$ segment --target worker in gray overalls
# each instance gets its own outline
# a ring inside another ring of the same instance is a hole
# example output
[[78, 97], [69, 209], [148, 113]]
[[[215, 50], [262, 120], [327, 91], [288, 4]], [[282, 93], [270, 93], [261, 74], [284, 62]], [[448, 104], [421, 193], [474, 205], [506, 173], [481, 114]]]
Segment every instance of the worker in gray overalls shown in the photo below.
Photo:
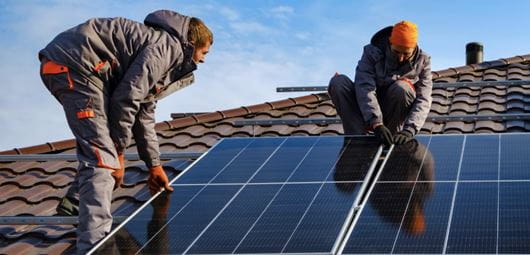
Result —
[[163, 189], [172, 190], [167, 177], [160, 163], [159, 148], [155, 127], [155, 109], [157, 101], [178, 90], [191, 84], [194, 80], [193, 72], [199, 63], [203, 63], [213, 41], [213, 34], [200, 19], [185, 16], [166, 9], [150, 13], [145, 19], [144, 24], [123, 18], [96, 18], [58, 34], [39, 54], [41, 65], [41, 77], [46, 87], [62, 105], [70, 128], [76, 139], [79, 165], [77, 174], [66, 195], [57, 208], [59, 215], [80, 215], [77, 230], [77, 253], [84, 254], [110, 231], [112, 222], [111, 207], [112, 193], [122, 182], [124, 174], [124, 152], [134, 136], [139, 155], [149, 169], [148, 185], [151, 192], [155, 193]]
[[430, 57], [418, 47], [417, 41], [418, 37], [417, 25], [408, 21], [402, 21], [392, 26], [382, 29], [373, 36], [370, 43], [364, 47], [364, 51], [356, 69], [355, 82], [351, 81], [347, 76], [336, 74], [329, 83], [328, 91], [332, 101], [342, 121], [345, 135], [363, 135], [373, 131], [378, 138], [385, 144], [402, 144], [411, 140], [421, 129], [429, 113], [432, 101], [432, 79]]

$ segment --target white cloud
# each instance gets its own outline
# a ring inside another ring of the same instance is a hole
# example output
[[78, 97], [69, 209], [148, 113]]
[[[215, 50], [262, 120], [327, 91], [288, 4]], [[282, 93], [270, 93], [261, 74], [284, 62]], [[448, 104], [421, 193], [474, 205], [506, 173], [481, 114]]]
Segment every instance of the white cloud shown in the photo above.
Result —
[[288, 6], [285, 6], [281, 5], [283, 6], [278, 6], [270, 10], [274, 13], [280, 14], [290, 14], [294, 13], [294, 9], [292, 7]]
[[230, 8], [226, 7], [223, 7], [218, 10], [221, 15], [222, 15], [229, 20], [232, 21], [238, 20], [240, 16], [240, 14], [236, 11]]
[[240, 22], [234, 22], [230, 23], [230, 26], [235, 32], [243, 34], [260, 33], [269, 33], [273, 32], [273, 29], [262, 24], [258, 22], [253, 21], [247, 22], [249, 21], [242, 21]]
[[311, 34], [307, 32], [297, 32], [296, 34], [295, 32], [295, 37], [301, 40], [308, 40], [310, 38]]
[[294, 10], [293, 8], [289, 6], [282, 5], [280, 6], [275, 7], [269, 10], [273, 17], [274, 17], [281, 20], [287, 20], [290, 15], [294, 14]]

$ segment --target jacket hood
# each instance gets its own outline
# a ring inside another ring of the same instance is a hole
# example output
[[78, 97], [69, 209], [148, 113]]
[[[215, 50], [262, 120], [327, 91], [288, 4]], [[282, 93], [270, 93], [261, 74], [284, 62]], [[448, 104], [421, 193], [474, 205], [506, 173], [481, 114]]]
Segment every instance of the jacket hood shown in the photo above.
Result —
[[158, 10], [147, 15], [144, 21], [144, 24], [151, 27], [158, 28], [162, 29], [171, 34], [175, 36], [183, 43], [188, 43], [187, 33], [188, 34], [190, 18], [189, 16], [185, 16], [176, 12], [168, 10]]
[[375, 46], [384, 51], [389, 43], [389, 38], [392, 32], [393, 26], [389, 26], [380, 30], [376, 33], [375, 33], [371, 39], [370, 44], [374, 45]]

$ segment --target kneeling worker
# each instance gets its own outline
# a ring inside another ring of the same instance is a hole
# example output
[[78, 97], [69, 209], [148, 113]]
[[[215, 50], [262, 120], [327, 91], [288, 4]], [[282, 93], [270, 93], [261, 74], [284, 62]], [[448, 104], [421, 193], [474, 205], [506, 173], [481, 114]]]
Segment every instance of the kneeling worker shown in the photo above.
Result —
[[329, 94], [342, 121], [345, 135], [362, 135], [372, 131], [384, 144], [402, 144], [411, 140], [419, 131], [425, 122], [431, 107], [432, 78], [430, 62], [430, 56], [420, 49], [417, 44], [418, 34], [416, 25], [408, 21], [402, 21], [392, 26], [382, 29], [373, 36], [370, 43], [364, 47], [364, 52], [357, 66], [354, 83], [345, 75], [336, 75], [331, 79], [328, 89]]

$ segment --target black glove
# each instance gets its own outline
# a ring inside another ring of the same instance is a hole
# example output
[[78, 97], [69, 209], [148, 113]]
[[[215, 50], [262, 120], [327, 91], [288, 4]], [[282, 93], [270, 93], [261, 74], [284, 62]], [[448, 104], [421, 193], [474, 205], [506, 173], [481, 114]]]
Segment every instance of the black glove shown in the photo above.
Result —
[[387, 145], [391, 145], [393, 142], [393, 138], [392, 134], [388, 128], [387, 128], [383, 125], [378, 125], [374, 130], [375, 136], [383, 143]]
[[406, 143], [412, 140], [413, 136], [413, 134], [408, 131], [401, 131], [395, 135], [393, 139], [395, 144], [399, 145], [402, 144]]

